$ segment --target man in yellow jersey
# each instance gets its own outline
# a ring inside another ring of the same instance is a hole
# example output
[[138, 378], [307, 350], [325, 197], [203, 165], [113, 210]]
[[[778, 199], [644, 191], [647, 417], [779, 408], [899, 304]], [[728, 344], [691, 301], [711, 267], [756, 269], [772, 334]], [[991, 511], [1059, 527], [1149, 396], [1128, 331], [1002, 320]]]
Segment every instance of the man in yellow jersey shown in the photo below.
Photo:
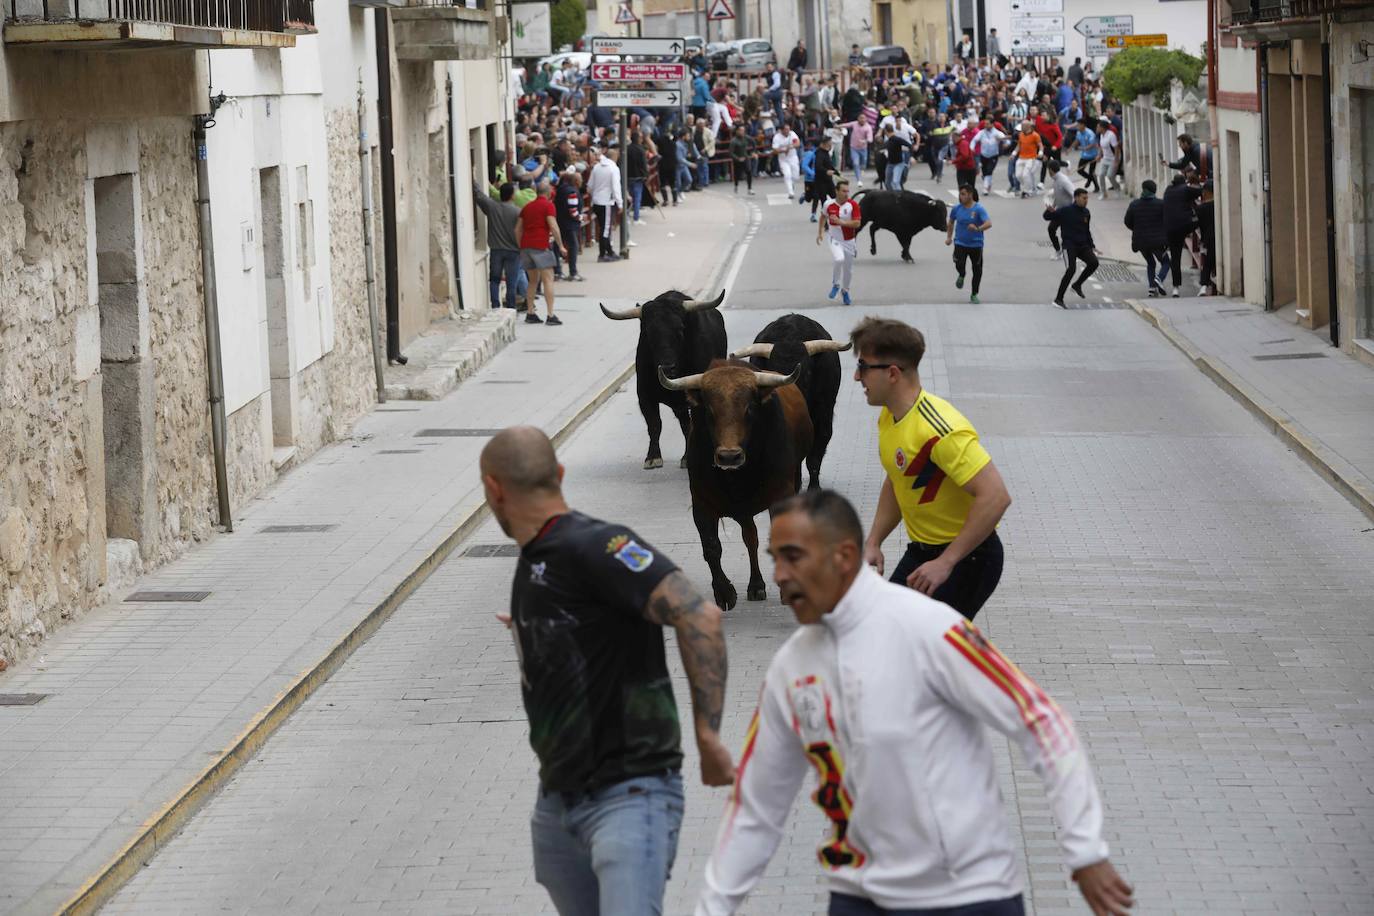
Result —
[[865, 559], [882, 574], [885, 562], [880, 546], [900, 521], [904, 523], [910, 543], [890, 581], [906, 585], [947, 604], [971, 621], [996, 588], [1002, 572], [1003, 549], [995, 527], [1012, 501], [1001, 476], [968, 420], [944, 400], [923, 390], [917, 370], [925, 351], [924, 337], [917, 329], [899, 321], [869, 317], [860, 322], [850, 334], [858, 361], [854, 378], [862, 384], [869, 405], [882, 407], [878, 422], [880, 459], [886, 473], [875, 517], [864, 547]]

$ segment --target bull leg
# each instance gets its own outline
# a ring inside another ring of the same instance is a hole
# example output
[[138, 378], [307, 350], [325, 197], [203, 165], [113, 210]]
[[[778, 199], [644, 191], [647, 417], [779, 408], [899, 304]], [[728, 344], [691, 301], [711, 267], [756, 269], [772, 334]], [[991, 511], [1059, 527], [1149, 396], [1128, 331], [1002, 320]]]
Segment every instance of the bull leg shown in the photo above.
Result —
[[737, 592], [721, 567], [722, 546], [719, 536], [719, 518], [701, 510], [694, 503], [693, 508], [693, 519], [698, 531], [704, 558], [711, 572], [713, 597], [717, 605], [723, 610], [728, 611], [737, 604]]
[[876, 257], [876, 232], [878, 229], [876, 222], [869, 225], [870, 237], [870, 254]]
[[747, 588], [747, 599], [751, 601], [761, 601], [766, 600], [766, 588], [759, 564], [758, 556], [759, 536], [753, 517], [742, 517], [734, 519], [741, 527], [743, 541], [749, 556], [750, 566], [750, 576]]
[[821, 418], [817, 419], [814, 428], [814, 437], [812, 447], [806, 458], [806, 464], [809, 478], [808, 489], [820, 489], [820, 470], [826, 450], [833, 434], [833, 418]]
[[901, 244], [902, 252], [901, 256], [903, 261], [910, 263], [914, 261], [910, 253], [909, 248], [912, 238], [913, 237], [909, 234], [903, 236], [899, 236], [899, 240]]
[[[687, 407], [684, 406], [680, 408], [674, 408], [674, 412], [680, 424], [685, 444], [688, 439], [689, 431], [690, 415]], [[680, 468], [687, 469], [687, 461], [686, 448], [686, 444], [684, 447], [684, 454], [680, 461]]]
[[639, 401], [640, 409], [646, 423], [649, 439], [649, 446], [643, 465], [644, 469], [662, 468], [663, 464], [660, 445], [660, 438], [662, 429], [659, 402], [641, 397]]

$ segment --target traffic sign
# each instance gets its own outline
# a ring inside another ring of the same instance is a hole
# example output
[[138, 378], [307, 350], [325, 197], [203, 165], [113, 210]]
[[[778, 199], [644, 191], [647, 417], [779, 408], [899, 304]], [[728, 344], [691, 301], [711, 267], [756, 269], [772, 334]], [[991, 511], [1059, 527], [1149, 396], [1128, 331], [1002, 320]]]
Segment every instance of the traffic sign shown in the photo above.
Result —
[[629, 3], [621, 3], [614, 20], [614, 23], [623, 25], [632, 24], [639, 22], [639, 18], [635, 15]]
[[1064, 39], [1062, 33], [1057, 34], [1043, 33], [1041, 34], [1014, 34], [1011, 39], [1011, 47], [1014, 54], [1064, 54]]
[[1168, 45], [1168, 35], [1163, 33], [1156, 34], [1107, 36], [1103, 39], [1108, 48], [1114, 48], [1164, 46]]
[[714, 21], [734, 19], [735, 15], [727, 0], [713, 0], [709, 8], [707, 16], [708, 20]]
[[667, 81], [680, 82], [686, 78], [687, 66], [682, 63], [617, 63], [597, 62], [591, 64], [590, 71], [591, 78], [599, 82], [648, 81]]
[[592, 37], [591, 51], [592, 55], [624, 55], [670, 57], [681, 56], [685, 49], [685, 43], [682, 38], [666, 38]]
[[1108, 46], [1105, 38], [1085, 38], [1086, 54], [1090, 57], [1108, 57], [1121, 49]]
[[1102, 16], [1086, 17], [1079, 20], [1073, 28], [1087, 38], [1097, 38], [1114, 35], [1128, 35], [1134, 33], [1133, 16], [1129, 15], [1114, 15], [1112, 16]]
[[1046, 33], [1063, 33], [1065, 18], [1061, 15], [1027, 15], [1025, 16], [1014, 16], [1011, 20], [1010, 31], [1015, 34]]
[[1039, 13], [1063, 13], [1063, 0], [1011, 0], [1010, 6], [1012, 16]]
[[679, 105], [682, 93], [677, 90], [597, 90], [595, 104], [601, 107], [621, 108], [642, 107], [674, 107]]

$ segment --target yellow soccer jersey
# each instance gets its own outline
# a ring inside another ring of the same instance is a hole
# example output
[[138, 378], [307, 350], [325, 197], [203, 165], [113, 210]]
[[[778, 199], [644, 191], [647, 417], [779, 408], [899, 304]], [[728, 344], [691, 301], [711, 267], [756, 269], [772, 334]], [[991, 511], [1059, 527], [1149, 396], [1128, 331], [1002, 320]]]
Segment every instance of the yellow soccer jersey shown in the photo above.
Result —
[[878, 423], [880, 460], [892, 484], [910, 540], [928, 544], [945, 544], [956, 538], [965, 523], [973, 498], [962, 488], [992, 460], [979, 441], [976, 431], [966, 418], [945, 401], [922, 390], [917, 402], [898, 423], [886, 407], [881, 410]]

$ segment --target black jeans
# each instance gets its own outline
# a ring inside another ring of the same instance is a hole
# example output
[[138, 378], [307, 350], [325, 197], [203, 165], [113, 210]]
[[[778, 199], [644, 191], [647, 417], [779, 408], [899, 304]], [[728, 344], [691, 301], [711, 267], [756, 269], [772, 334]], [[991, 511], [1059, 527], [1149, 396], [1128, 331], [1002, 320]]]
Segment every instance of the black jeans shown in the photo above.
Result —
[[743, 177], [749, 190], [752, 190], [752, 171], [750, 167], [750, 162], [747, 160], [733, 160], [734, 186], [736, 192], [741, 178]]
[[882, 908], [866, 898], [832, 892], [827, 916], [1024, 916], [1024, 904], [1021, 896], [949, 907], [893, 910]]
[[1080, 160], [1077, 172], [1079, 175], [1086, 179], [1085, 188], [1090, 188], [1100, 192], [1101, 188], [1096, 177], [1096, 172], [1098, 160], [1096, 159], [1085, 161]]
[[1054, 249], [1058, 253], [1061, 249], [1061, 244], [1059, 238], [1059, 223], [1057, 219], [1052, 219], [1048, 221], [1047, 233]]
[[580, 249], [580, 227], [577, 221], [559, 219], [558, 223], [564, 246], [567, 250], [568, 276], [573, 277], [578, 276], [577, 260]]
[[953, 258], [957, 274], [962, 278], [965, 274], [965, 267], [969, 261], [972, 265], [972, 276], [971, 293], [976, 296], [979, 291], [983, 268], [983, 249], [979, 247], [966, 247], [955, 244]]
[[[1062, 301], [1065, 293], [1072, 282], [1074, 287], [1081, 290], [1081, 285], [1099, 268], [1099, 262], [1091, 247], [1076, 247], [1065, 245], [1064, 249], [1066, 264], [1066, 268], [1059, 285], [1055, 301]], [[1082, 260], [1085, 266], [1077, 281], [1073, 280], [1077, 260]]]
[[[996, 531], [956, 564], [949, 577], [936, 591], [932, 597], [949, 605], [971, 621], [994, 592], [1002, 574], [1004, 555], [1002, 543]], [[907, 577], [921, 565], [940, 556], [948, 545], [931, 545], [911, 541], [889, 580], [894, 583], [906, 586]]]
[[956, 183], [957, 187], [962, 187], [966, 186], [973, 188], [976, 182], [976, 178], [978, 173], [976, 168], [972, 169], [956, 169]]
[[597, 232], [599, 251], [600, 256], [613, 256], [615, 252], [611, 240], [614, 222], [613, 217], [614, 209], [613, 205], [596, 205], [595, 210], [597, 221]]
[[1182, 286], [1182, 256], [1188, 238], [1192, 231], [1191, 227], [1186, 229], [1168, 231], [1168, 238], [1172, 285], [1176, 290]]
[[1157, 289], [1163, 292], [1163, 287], [1157, 278], [1160, 272], [1168, 270], [1169, 266], [1169, 256], [1163, 248], [1152, 250], [1145, 250], [1141, 252], [1146, 262], [1148, 287], [1152, 289]]

